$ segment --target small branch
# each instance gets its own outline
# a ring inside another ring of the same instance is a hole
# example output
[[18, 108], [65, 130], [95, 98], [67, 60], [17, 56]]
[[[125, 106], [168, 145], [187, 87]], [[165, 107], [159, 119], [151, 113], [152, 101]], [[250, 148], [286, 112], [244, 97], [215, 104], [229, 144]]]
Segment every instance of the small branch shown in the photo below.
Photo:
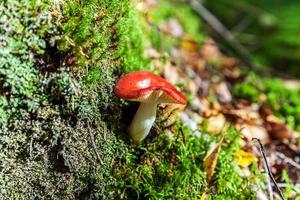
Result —
[[90, 136], [92, 145], [96, 155], [98, 161], [102, 166], [103, 164], [103, 162], [97, 150], [97, 148], [95, 142], [94, 136], [91, 131], [89, 124], [88, 123], [88, 127], [89, 131], [88, 131]]
[[[252, 141], [257, 141], [259, 145], [259, 149], [264, 161], [265, 170], [268, 174], [269, 176], [267, 177], [271, 178], [272, 181], [275, 187], [279, 193], [280, 196], [282, 200], [284, 200], [284, 197], [282, 193], [273, 176], [269, 167], [265, 153], [265, 150], [263, 145], [259, 139], [257, 138], [252, 138]], [[270, 199], [273, 199], [273, 196], [272, 187], [270, 183], [268, 184], [270, 195]]]
[[214, 30], [216, 32], [223, 38], [227, 41], [227, 42], [240, 56], [248, 66], [250, 66], [252, 69], [256, 69], [258, 66], [258, 64], [252, 60], [250, 54], [247, 49], [242, 46], [235, 38], [233, 34], [218, 20], [215, 16], [200, 3], [196, 0], [188, 0], [189, 3], [192, 9], [202, 17]]
[[275, 154], [285, 162], [288, 163], [299, 170], [300, 170], [300, 164], [296, 163], [295, 161], [290, 158], [289, 158], [282, 153], [278, 152], [275, 152]]
[[[267, 185], [269, 193], [270, 200], [273, 200], [273, 195], [274, 197], [272, 186], [270, 181], [270, 177], [268, 174], [267, 179]], [[266, 171], [269, 175], [269, 170], [270, 170], [268, 166], [268, 164], [266, 158], [264, 157], [264, 167], [265, 173]], [[261, 154], [261, 155], [265, 155], [263, 154], [264, 150], [263, 150], [260, 148], [259, 147]]]
[[277, 183], [278, 187], [281, 188], [290, 187], [288, 186], [293, 185], [295, 187], [300, 188], [300, 183], [286, 184], [288, 183]]

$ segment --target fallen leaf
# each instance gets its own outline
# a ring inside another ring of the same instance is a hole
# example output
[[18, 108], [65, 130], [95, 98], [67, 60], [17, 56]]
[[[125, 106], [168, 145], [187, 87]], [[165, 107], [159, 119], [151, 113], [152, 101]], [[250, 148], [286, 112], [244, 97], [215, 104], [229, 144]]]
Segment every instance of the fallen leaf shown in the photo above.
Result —
[[191, 103], [191, 107], [196, 110], [198, 110], [198, 111], [200, 114], [204, 112], [204, 111], [209, 109], [210, 104], [208, 100], [205, 98], [204, 97], [202, 98], [194, 97], [196, 98], [192, 99]]
[[211, 108], [215, 110], [220, 111], [222, 109], [220, 104], [219, 103], [215, 101], [216, 102], [212, 102], [211, 104]]
[[194, 82], [196, 81], [191, 80], [190, 82], [189, 80], [188, 87], [188, 88], [192, 96], [196, 96], [198, 92], [199, 88], [199, 86]]
[[278, 123], [270, 122], [266, 121], [266, 127], [271, 137], [271, 138], [276, 139], [282, 140], [285, 139], [291, 139], [293, 137], [293, 133], [292, 131], [286, 124], [282, 123]]
[[216, 134], [220, 132], [224, 127], [226, 122], [226, 120], [223, 114], [218, 114], [217, 116], [213, 116], [208, 119], [207, 122], [207, 131], [211, 133]]
[[208, 109], [209, 104], [207, 104], [199, 99], [200, 98], [196, 97], [194, 98], [190, 101], [190, 105], [191, 109], [199, 112], [200, 113], [201, 113]]
[[270, 139], [269, 134], [268, 134], [266, 129], [261, 125], [257, 125], [243, 124], [236, 124], [236, 128], [239, 130], [241, 130], [241, 134], [245, 137], [246, 141], [251, 141], [252, 138], [257, 138], [261, 140], [263, 144], [267, 144], [270, 143]]
[[246, 167], [247, 167], [253, 163], [256, 159], [255, 155], [249, 152], [243, 151], [244, 150], [240, 150], [238, 151], [233, 154], [235, 158], [235, 159], [239, 166]]
[[221, 61], [221, 67], [229, 69], [233, 69], [239, 66], [240, 65], [239, 61], [235, 58], [231, 57], [224, 57]]
[[181, 25], [177, 19], [175, 18], [173, 18], [171, 19], [165, 23], [160, 25], [159, 27], [161, 30], [162, 31], [172, 36], [177, 38], [181, 38], [183, 36], [184, 32], [184, 31]]
[[221, 82], [221, 83], [215, 85], [215, 90], [218, 97], [219, 102], [224, 103], [230, 103], [232, 100], [232, 96], [230, 91], [226, 83], [225, 82]]
[[235, 69], [231, 69], [226, 68], [222, 69], [222, 72], [227, 80], [231, 83], [232, 83], [232, 84], [241, 82], [243, 78], [243, 76], [241, 76], [241, 74], [240, 70], [236, 68]]
[[194, 70], [195, 70], [200, 77], [206, 77], [204, 76], [208, 74], [204, 73], [206, 72], [206, 67], [207, 63], [206, 60], [202, 59], [198, 59], [197, 62], [197, 63]]
[[263, 106], [263, 107], [260, 108], [260, 114], [264, 121], [264, 124], [269, 134], [272, 139], [276, 139], [281, 140], [286, 139], [290, 139], [293, 137], [293, 133], [291, 129], [281, 120], [274, 115], [273, 115], [271, 110], [268, 108]]
[[212, 38], [207, 38], [204, 42], [204, 44], [200, 50], [200, 53], [201, 57], [209, 62], [215, 62], [220, 61], [220, 60], [222, 56], [220, 52], [218, 47], [215, 42]]
[[170, 83], [175, 84], [179, 82], [179, 79], [180, 75], [178, 71], [178, 68], [177, 67], [172, 65], [171, 63], [167, 63], [167, 65], [166, 63], [163, 69], [163, 74], [166, 80], [168, 80]]
[[[204, 111], [203, 109], [202, 114], [205, 118], [209, 118], [213, 116], [218, 116], [221, 110], [221, 105], [217, 102], [211, 102], [211, 103], [206, 100], [209, 107], [207, 107]], [[205, 100], [205, 98], [202, 98], [202, 100]]]
[[204, 171], [206, 172], [207, 176], [207, 182], [210, 182], [215, 172], [215, 168], [217, 163], [217, 161], [221, 148], [222, 143], [223, 141], [223, 137], [219, 143], [218, 143], [213, 147], [211, 149], [207, 154], [204, 159]]
[[244, 124], [245, 123], [252, 125], [262, 124], [262, 120], [261, 120], [259, 115], [257, 112], [250, 110], [246, 108], [242, 109], [223, 109], [222, 112], [227, 118], [229, 118], [236, 123]]

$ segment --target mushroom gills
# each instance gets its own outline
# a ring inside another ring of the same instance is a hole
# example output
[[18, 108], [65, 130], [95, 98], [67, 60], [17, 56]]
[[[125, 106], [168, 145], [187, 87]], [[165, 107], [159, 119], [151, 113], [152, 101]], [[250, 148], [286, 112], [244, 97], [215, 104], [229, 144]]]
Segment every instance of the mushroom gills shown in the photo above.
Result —
[[128, 129], [128, 131], [135, 144], [139, 144], [149, 133], [154, 122], [156, 117], [156, 113], [157, 103], [141, 103], [130, 125]]

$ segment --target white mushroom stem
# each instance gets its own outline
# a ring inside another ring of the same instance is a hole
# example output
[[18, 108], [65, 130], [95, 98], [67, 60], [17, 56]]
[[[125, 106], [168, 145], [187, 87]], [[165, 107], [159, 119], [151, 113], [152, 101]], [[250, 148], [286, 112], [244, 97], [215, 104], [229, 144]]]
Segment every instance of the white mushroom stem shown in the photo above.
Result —
[[135, 144], [138, 144], [148, 135], [155, 120], [156, 116], [157, 103], [141, 103], [130, 125], [128, 129], [128, 131]]

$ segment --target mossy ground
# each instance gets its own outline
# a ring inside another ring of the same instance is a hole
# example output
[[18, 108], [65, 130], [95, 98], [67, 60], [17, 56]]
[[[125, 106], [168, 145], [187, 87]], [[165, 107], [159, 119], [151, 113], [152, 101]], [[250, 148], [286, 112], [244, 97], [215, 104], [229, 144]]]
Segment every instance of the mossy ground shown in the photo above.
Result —
[[244, 82], [239, 84], [235, 85], [234, 90], [234, 95], [238, 98], [249, 100], [249, 101], [258, 103], [262, 98], [266, 99], [264, 103], [271, 108], [275, 115], [276, 115], [293, 129], [300, 130], [300, 89], [290, 89], [284, 85], [283, 81], [278, 78], [264, 77], [265, 78], [260, 77], [256, 74], [251, 72], [246, 72], [247, 75]]
[[[169, 51], [172, 47], [180, 45], [184, 40], [188, 40], [190, 39], [194, 41], [199, 43], [203, 42], [204, 38], [204, 34], [201, 30], [201, 26], [202, 26], [201, 22], [199, 18], [185, 2], [178, 0], [180, 1], [159, 0], [159, 6], [152, 10], [148, 14], [147, 21], [156, 27], [151, 26], [145, 29], [145, 34], [150, 41], [151, 45], [155, 48], [160, 51]], [[161, 24], [166, 23], [172, 19], [176, 19], [182, 26], [184, 34], [181, 38], [177, 38], [168, 34], [163, 33], [157, 30]], [[176, 7], [176, 9], [173, 8]]]
[[35, 199], [61, 198], [66, 199], [82, 198], [95, 199], [110, 199], [117, 195], [115, 176], [112, 174], [111, 165], [113, 159], [124, 155], [128, 148], [122, 138], [122, 130], [125, 130], [122, 123], [111, 123], [120, 121], [121, 114], [120, 101], [113, 95], [112, 90], [115, 80], [122, 72], [140, 69], [147, 66], [147, 62], [143, 58], [142, 36], [135, 13], [130, 1], [67, 1], [60, 4], [50, 1], [38, 1], [34, 0], [18, 1], [9, 0], [0, 3], [1, 47], [0, 71], [1, 97], [0, 109], [1, 117], [1, 129], [0, 146], [1, 154], [0, 197], [6, 199], [14, 199], [18, 198]]
[[122, 196], [125, 199], [199, 199], [205, 191], [208, 195], [209, 199], [226, 199], [230, 196], [233, 199], [255, 199], [255, 195], [251, 189], [251, 185], [249, 181], [249, 177], [243, 179], [237, 172], [239, 167], [233, 161], [233, 153], [239, 150], [239, 145], [240, 137], [239, 132], [231, 128], [226, 131], [225, 138], [220, 155], [216, 171], [215, 177], [209, 185], [206, 180], [206, 175], [203, 169], [203, 160], [205, 156], [210, 148], [211, 144], [216, 143], [221, 140], [221, 135], [212, 136], [202, 128], [202, 134], [198, 137], [188, 128], [178, 123], [172, 129], [173, 134], [171, 140], [165, 131], [154, 139], [149, 140], [139, 148], [134, 149], [129, 153], [124, 161], [119, 163], [120, 165], [115, 169], [115, 173], [122, 177], [122, 181], [119, 182], [120, 186], [124, 188]]
[[[136, 13], [129, 0], [96, 0], [80, 1], [70, 0], [63, 3], [58, 1], [30, 0], [23, 1], [7, 0], [0, 3], [1, 46], [0, 51], [0, 113], [1, 117], [0, 146], [0, 198], [7, 199], [112, 199], [116, 198], [183, 199], [198, 199], [202, 191], [211, 192], [211, 199], [223, 199], [229, 196], [239, 199], [243, 196], [250, 199], [253, 195], [247, 179], [239, 176], [234, 169], [238, 167], [233, 162], [232, 152], [238, 149], [238, 132], [231, 129], [227, 131], [215, 177], [213, 187], [206, 187], [202, 161], [211, 142], [219, 140], [219, 136], [212, 136], [205, 132], [198, 138], [187, 128], [180, 123], [173, 128], [174, 136], [170, 141], [163, 132], [154, 138], [150, 138], [140, 147], [136, 148], [131, 145], [128, 137], [125, 133], [128, 121], [125, 109], [129, 108], [112, 93], [114, 83], [121, 73], [148, 68], [149, 62], [143, 58], [143, 35]], [[187, 32], [193, 37], [201, 36], [199, 29], [201, 24], [192, 12], [186, 5], [180, 8], [181, 12], [168, 10], [169, 1], [163, 1], [161, 9], [156, 15], [155, 20], [172, 17], [178, 17]], [[184, 15], [191, 17], [192, 25]], [[170, 162], [170, 156], [174, 158], [174, 163]], [[160, 11], [163, 16], [158, 16]]]

